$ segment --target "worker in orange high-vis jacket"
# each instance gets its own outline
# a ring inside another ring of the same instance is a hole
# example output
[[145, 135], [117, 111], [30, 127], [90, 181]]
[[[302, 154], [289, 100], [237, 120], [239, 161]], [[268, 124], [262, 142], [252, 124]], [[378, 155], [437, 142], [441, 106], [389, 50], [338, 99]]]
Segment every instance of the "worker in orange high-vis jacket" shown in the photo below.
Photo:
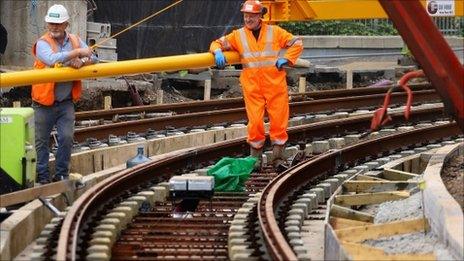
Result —
[[[75, 112], [74, 103], [80, 98], [82, 87], [81, 81], [71, 81], [55, 83], [54, 82], [35, 84], [32, 85], [32, 97], [35, 116], [35, 139], [37, 155], [37, 170], [38, 182], [42, 184], [49, 183], [50, 179], [48, 166], [49, 158], [49, 146], [50, 134], [54, 126], [56, 125], [58, 146], [56, 153], [55, 167], [56, 171], [53, 180], [60, 180], [68, 178], [70, 157], [73, 143]], [[63, 5], [54, 5], [49, 8], [45, 18], [48, 32], [43, 35], [33, 46], [32, 52], [35, 58], [34, 69], [42, 69], [58, 66], [68, 66], [77, 69], [83, 66], [97, 62], [97, 58], [93, 54], [91, 49], [77, 36], [66, 32], [68, 25], [69, 15], [66, 9]]]
[[270, 122], [270, 137], [273, 148], [273, 166], [277, 167], [284, 162], [283, 153], [285, 144], [288, 139], [287, 130], [289, 114], [289, 102], [286, 79], [286, 73], [283, 69], [284, 65], [293, 65], [301, 54], [303, 49], [302, 40], [294, 36], [278, 26], [264, 23], [262, 18], [266, 11], [260, 1], [250, 0], [243, 4], [241, 10], [243, 14], [245, 26], [212, 42], [209, 50], [214, 54], [217, 67], [222, 69], [226, 63], [223, 51], [237, 51], [240, 55], [241, 63], [243, 68], [240, 78], [240, 82], [242, 87], [248, 120], [248, 135], [247, 140], [250, 145], [250, 152], [251, 156], [258, 158], [256, 168], [261, 167], [262, 157], [262, 151], [265, 141], [265, 132], [263, 119], [265, 109], [268, 114]]

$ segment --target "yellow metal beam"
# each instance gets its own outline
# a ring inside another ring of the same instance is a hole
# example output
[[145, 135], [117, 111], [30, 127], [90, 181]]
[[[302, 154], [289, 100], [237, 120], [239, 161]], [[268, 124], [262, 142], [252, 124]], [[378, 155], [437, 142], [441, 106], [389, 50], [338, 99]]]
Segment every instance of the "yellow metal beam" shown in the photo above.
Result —
[[[272, 22], [295, 21], [322, 20], [366, 19], [388, 18], [381, 5], [377, 0], [262, 0], [263, 4], [270, 10], [264, 18]], [[455, 16], [464, 16], [464, 0], [455, 0]], [[426, 0], [419, 0], [425, 8]]]
[[[195, 54], [172, 56], [153, 58], [103, 63], [87, 66], [77, 69], [67, 67], [57, 68], [50, 68], [38, 70], [32, 70], [3, 73], [0, 74], [0, 88], [16, 86], [28, 85], [47, 82], [63, 82], [80, 79], [95, 78], [143, 73], [157, 72], [209, 67], [215, 65], [214, 56], [210, 53]], [[240, 59], [238, 53], [234, 52], [224, 52], [228, 64], [235, 64], [240, 63]]]

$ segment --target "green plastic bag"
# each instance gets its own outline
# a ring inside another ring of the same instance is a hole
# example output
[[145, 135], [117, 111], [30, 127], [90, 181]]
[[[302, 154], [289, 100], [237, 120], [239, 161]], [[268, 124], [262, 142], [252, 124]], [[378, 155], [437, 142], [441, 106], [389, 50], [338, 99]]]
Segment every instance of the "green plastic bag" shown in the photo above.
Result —
[[211, 168], [207, 172], [207, 176], [214, 176], [215, 186], [215, 191], [231, 192], [244, 191], [244, 184], [246, 180], [250, 177], [250, 173], [252, 172], [257, 159], [253, 157], [240, 158], [236, 158], [224, 157]]

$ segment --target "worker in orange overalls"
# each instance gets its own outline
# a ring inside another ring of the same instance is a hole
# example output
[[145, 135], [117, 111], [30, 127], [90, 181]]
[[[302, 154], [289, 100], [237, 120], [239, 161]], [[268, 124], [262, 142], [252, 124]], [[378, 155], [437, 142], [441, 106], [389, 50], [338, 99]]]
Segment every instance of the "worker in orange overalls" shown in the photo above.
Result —
[[260, 1], [248, 0], [242, 5], [241, 12], [243, 13], [245, 26], [212, 42], [209, 50], [214, 54], [217, 67], [222, 69], [226, 63], [223, 51], [237, 51], [240, 55], [243, 68], [240, 78], [240, 82], [242, 87], [248, 120], [248, 135], [247, 140], [250, 145], [250, 152], [251, 156], [258, 158], [256, 168], [261, 167], [262, 151], [265, 140], [265, 132], [263, 119], [265, 108], [268, 114], [270, 122], [270, 137], [273, 148], [273, 166], [277, 167], [284, 162], [283, 153], [288, 136], [287, 131], [289, 112], [289, 102], [286, 79], [286, 73], [283, 69], [283, 65], [293, 65], [302, 52], [303, 48], [302, 40], [298, 38], [276, 25], [269, 25], [263, 22], [262, 18], [266, 11]]

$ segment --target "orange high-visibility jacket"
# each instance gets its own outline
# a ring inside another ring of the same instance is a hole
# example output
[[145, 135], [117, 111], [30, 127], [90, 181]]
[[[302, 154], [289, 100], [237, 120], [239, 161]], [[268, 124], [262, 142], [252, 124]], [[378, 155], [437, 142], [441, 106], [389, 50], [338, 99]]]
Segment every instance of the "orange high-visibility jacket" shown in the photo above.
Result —
[[283, 145], [288, 139], [287, 130], [289, 114], [288, 95], [286, 79], [286, 72], [283, 70], [279, 71], [275, 65], [278, 58], [286, 58], [292, 66], [301, 54], [303, 49], [303, 45], [301, 40], [278, 26], [262, 23], [258, 40], [254, 36], [251, 30], [244, 27], [218, 39], [212, 42], [210, 46], [210, 51], [214, 53], [216, 49], [237, 51], [240, 55], [243, 68], [240, 78], [240, 82], [243, 90], [244, 97], [248, 120], [248, 143], [253, 147], [259, 149], [264, 145], [265, 135], [263, 118], [265, 109], [267, 110], [270, 122], [270, 137], [273, 144]]
[[[40, 104], [47, 106], [53, 105], [55, 97], [54, 96], [55, 82], [48, 83], [32, 84], [32, 100]], [[72, 97], [73, 102], [77, 102], [80, 97], [82, 89], [82, 83], [79, 79], [73, 82]], [[33, 67], [36, 69], [42, 69], [48, 66], [42, 62], [37, 58], [36, 53], [36, 49], [37, 41], [32, 48], [32, 52], [35, 59]], [[53, 52], [57, 52], [58, 48], [57, 44], [54, 39], [49, 36], [48, 32], [39, 39], [46, 41], [51, 47]], [[68, 33], [73, 49], [76, 49], [80, 47], [80, 42], [78, 37], [72, 34]]]

